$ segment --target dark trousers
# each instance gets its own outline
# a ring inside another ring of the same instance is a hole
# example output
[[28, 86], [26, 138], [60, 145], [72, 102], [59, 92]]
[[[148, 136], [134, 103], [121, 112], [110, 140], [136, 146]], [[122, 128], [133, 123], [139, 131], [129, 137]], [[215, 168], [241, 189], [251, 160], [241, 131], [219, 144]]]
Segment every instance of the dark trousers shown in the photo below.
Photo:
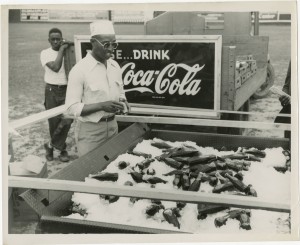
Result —
[[[61, 151], [66, 149], [66, 142], [67, 136], [73, 121], [72, 119], [64, 119], [62, 115], [59, 115], [48, 119], [51, 140], [50, 142], [52, 146]], [[48, 110], [59, 106], [64, 104], [65, 103], [65, 99], [67, 86], [61, 86], [46, 84], [45, 91], [45, 109]]]
[[[283, 123], [290, 124], [291, 122], [291, 118], [289, 117], [284, 117], [278, 116], [276, 117], [274, 122], [277, 123]], [[278, 113], [283, 114], [290, 114], [291, 112], [291, 104], [289, 104], [285, 106], [284, 105], [281, 111]], [[289, 138], [290, 140], [291, 136], [291, 131], [284, 131], [284, 136], [285, 138]]]

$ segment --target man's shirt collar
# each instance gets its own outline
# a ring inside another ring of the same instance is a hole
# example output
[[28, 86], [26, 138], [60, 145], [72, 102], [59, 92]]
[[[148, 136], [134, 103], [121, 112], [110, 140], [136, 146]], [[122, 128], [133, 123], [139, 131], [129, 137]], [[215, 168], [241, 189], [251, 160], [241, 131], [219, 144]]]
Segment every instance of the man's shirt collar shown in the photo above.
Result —
[[[90, 52], [88, 52], [86, 56], [86, 57], [88, 64], [87, 63], [88, 67], [89, 71], [90, 71], [98, 64], [104, 65], [104, 64], [98, 61], [92, 56]], [[116, 68], [115, 64], [112, 62], [111, 61], [109, 58], [107, 61], [107, 67], [112, 66], [115, 68]]]

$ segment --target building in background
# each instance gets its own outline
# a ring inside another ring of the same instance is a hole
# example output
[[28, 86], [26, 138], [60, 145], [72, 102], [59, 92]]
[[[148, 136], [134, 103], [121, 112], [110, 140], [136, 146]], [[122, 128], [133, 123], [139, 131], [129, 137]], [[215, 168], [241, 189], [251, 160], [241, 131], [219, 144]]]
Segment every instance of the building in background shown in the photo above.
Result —
[[285, 22], [290, 23], [291, 21], [291, 14], [287, 13], [277, 12], [263, 12], [259, 13], [259, 18], [260, 22], [264, 23], [271, 22], [271, 23], [275, 22], [279, 22], [283, 23]]
[[44, 9], [22, 9], [19, 13], [14, 11], [14, 14], [20, 14], [20, 21], [28, 22], [32, 21], [35, 22], [39, 21], [56, 22], [90, 22], [96, 20], [109, 19], [116, 23], [120, 22], [125, 23], [143, 23], [148, 20], [153, 18], [153, 12], [135, 11], [111, 11], [89, 10], [58, 10], [48, 9], [50, 10]]
[[[111, 20], [116, 23], [143, 23], [164, 13], [164, 11], [125, 11], [85, 10], [68, 10], [46, 9], [15, 9], [9, 11], [9, 21], [12, 22], [80, 22], [90, 22], [99, 19], [107, 19]], [[263, 12], [259, 13], [259, 19], [261, 23], [291, 23], [291, 14], [276, 11], [278, 12]], [[223, 21], [217, 13], [212, 13], [208, 12], [204, 14], [204, 16], [206, 21], [211, 25], [219, 25], [217, 24]]]
[[97, 20], [105, 19], [109, 19], [109, 11], [105, 11], [85, 10], [48, 10], [49, 14], [49, 18], [48, 21], [65, 22], [87, 22]]

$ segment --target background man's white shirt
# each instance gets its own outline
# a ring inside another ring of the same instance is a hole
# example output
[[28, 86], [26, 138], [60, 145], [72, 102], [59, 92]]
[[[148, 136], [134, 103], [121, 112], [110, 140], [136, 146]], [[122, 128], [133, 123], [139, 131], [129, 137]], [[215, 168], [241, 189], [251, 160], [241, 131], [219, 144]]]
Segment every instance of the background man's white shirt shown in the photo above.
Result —
[[54, 61], [56, 60], [58, 53], [59, 52], [52, 49], [53, 48], [49, 48], [42, 51], [40, 57], [41, 63], [45, 70], [44, 81], [49, 84], [58, 85], [67, 85], [67, 80], [65, 72], [64, 63], [64, 59], [62, 65], [59, 71], [57, 72], [52, 71], [46, 64], [49, 62]]

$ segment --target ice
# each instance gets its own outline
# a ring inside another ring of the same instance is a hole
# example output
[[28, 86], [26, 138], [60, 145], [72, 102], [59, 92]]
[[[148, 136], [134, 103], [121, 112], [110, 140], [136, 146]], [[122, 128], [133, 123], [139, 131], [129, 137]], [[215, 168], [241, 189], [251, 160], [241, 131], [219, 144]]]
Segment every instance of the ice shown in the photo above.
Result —
[[95, 205], [100, 204], [99, 195], [92, 194], [80, 193], [74, 193], [72, 197], [72, 201], [77, 204], [80, 204], [80, 208], [88, 210]]
[[258, 197], [262, 197], [267, 200], [271, 201], [271, 200], [275, 201], [279, 200], [282, 201], [290, 201], [290, 172], [287, 172], [284, 174], [277, 171], [272, 167], [267, 164], [262, 163], [258, 162], [252, 162], [251, 166], [248, 172], [245, 172], [244, 179], [244, 184], [252, 184], [253, 187], [257, 192]]
[[262, 163], [267, 166], [271, 167], [276, 166], [285, 166], [286, 159], [284, 155], [282, 153], [283, 149], [281, 147], [277, 148], [269, 149], [270, 148], [265, 149], [266, 155], [267, 156], [263, 159]]
[[152, 140], [145, 140], [140, 143], [138, 143], [134, 150], [136, 151], [145, 153], [153, 155], [151, 156], [153, 157], [158, 156], [162, 154], [163, 153], [162, 149], [159, 149], [151, 145]]
[[[151, 200], [147, 199], [141, 199], [133, 203], [127, 197], [120, 197], [117, 202], [110, 203], [99, 196], [94, 194], [74, 193], [71, 200], [81, 208], [87, 210], [87, 215], [84, 217], [79, 214], [72, 214], [68, 216], [70, 218], [131, 225], [145, 227], [173, 230], [178, 230], [178, 228], [166, 222], [163, 216], [163, 209], [151, 217], [146, 215], [145, 211], [151, 204]], [[178, 219], [181, 226], [180, 231], [196, 233], [235, 233], [247, 234], [258, 233], [290, 233], [289, 218], [289, 214], [285, 213], [275, 212], [260, 210], [251, 210], [251, 230], [244, 230], [239, 227], [239, 221], [234, 219], [230, 219], [221, 227], [215, 227], [214, 221], [216, 217], [220, 217], [227, 214], [228, 209], [214, 214], [209, 214], [206, 219], [200, 220], [197, 219], [198, 212], [197, 208], [197, 204], [188, 203], [180, 212], [181, 215]], [[289, 202], [290, 198], [290, 172], [282, 173], [276, 171], [273, 166], [285, 166], [286, 159], [282, 152], [282, 147], [265, 149], [266, 157], [260, 162], [252, 162], [249, 171], [243, 171], [244, 179], [243, 181], [246, 185], [251, 184], [257, 192], [259, 198], [269, 201]], [[134, 167], [137, 170], [136, 164], [144, 160], [144, 157], [125, 153], [120, 155], [105, 168], [102, 172], [118, 173], [118, 180], [115, 182], [100, 181], [89, 177], [85, 178], [86, 183], [96, 184], [100, 186], [104, 183], [109, 183], [116, 186], [123, 186], [126, 181], [131, 181], [133, 184], [132, 189], [134, 193], [134, 188], [144, 188], [146, 192], [151, 186], [149, 183], [136, 183], [129, 174]], [[176, 190], [172, 183], [175, 176], [163, 176], [174, 169], [163, 162], [156, 160], [150, 164], [149, 168], [153, 168], [156, 172], [155, 176], [166, 180], [167, 184], [159, 183], [151, 187], [153, 188], [163, 190]], [[188, 141], [182, 142], [176, 142], [164, 141], [173, 147], [179, 147], [185, 145], [194, 147], [204, 155], [213, 154], [219, 156], [233, 154], [235, 151], [219, 151], [211, 147], [198, 147], [195, 142]], [[162, 141], [158, 137], [151, 140], [145, 140], [137, 144], [134, 150], [150, 154], [154, 157], [161, 155], [163, 151], [151, 145], [153, 141]], [[207, 193], [211, 193], [213, 188], [207, 182], [201, 183], [199, 192]], [[166, 201], [162, 201], [164, 208], [172, 208], [176, 207], [176, 202]], [[125, 161], [131, 163], [127, 168], [120, 170], [117, 165], [121, 161]], [[228, 192], [223, 192], [222, 195], [231, 194]], [[144, 178], [151, 177], [145, 174]], [[178, 192], [184, 192], [179, 188]], [[194, 180], [195, 179], [191, 179], [191, 184]]]

